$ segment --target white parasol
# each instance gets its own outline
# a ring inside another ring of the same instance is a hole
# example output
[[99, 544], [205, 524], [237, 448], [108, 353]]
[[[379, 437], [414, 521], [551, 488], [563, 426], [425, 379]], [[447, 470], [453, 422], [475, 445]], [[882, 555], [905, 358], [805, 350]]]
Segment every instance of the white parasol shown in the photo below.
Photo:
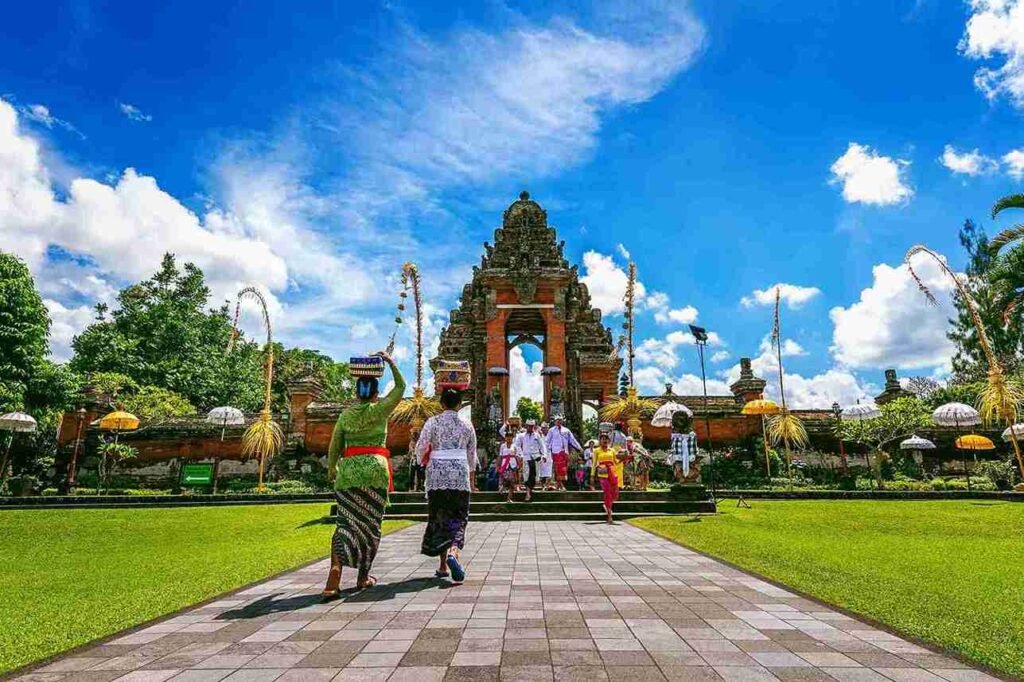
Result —
[[937, 424], [945, 426], [973, 426], [981, 423], [980, 413], [972, 407], [962, 403], [952, 402], [940, 406], [933, 412], [932, 417]]
[[33, 432], [36, 430], [37, 422], [31, 415], [21, 412], [16, 411], [0, 415], [0, 430], [15, 432]]
[[223, 442], [226, 426], [230, 425], [235, 426], [245, 424], [245, 420], [244, 413], [237, 408], [227, 406], [215, 407], [207, 413], [206, 418], [207, 422], [222, 426], [221, 439]]
[[1018, 423], [1010, 427], [1009, 427], [1002, 432], [1002, 438], [1004, 442], [1011, 442], [1011, 428], [1018, 441], [1024, 440], [1024, 423]]
[[842, 410], [842, 419], [852, 421], [864, 421], [876, 418], [880, 416], [881, 412], [875, 404], [868, 404], [862, 405], [858, 403]]
[[915, 434], [900, 443], [900, 450], [911, 450], [915, 451], [920, 450], [928, 450], [935, 449], [936, 447], [935, 443], [925, 438], [920, 437]]
[[660, 406], [655, 412], [651, 420], [651, 425], [657, 427], [671, 427], [673, 415], [678, 412], [681, 412], [692, 418], [693, 414], [691, 410], [686, 406], [680, 403], [669, 401]]

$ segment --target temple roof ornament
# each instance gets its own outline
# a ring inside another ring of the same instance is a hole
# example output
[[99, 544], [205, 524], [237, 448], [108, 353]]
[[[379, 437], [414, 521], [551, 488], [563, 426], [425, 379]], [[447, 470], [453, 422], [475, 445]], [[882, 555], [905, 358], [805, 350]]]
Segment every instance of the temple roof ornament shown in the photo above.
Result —
[[904, 397], [914, 397], [914, 393], [904, 388], [900, 383], [895, 369], [890, 368], [885, 370], [885, 386], [883, 392], [874, 398], [875, 405], [883, 405], [899, 398]]
[[766, 380], [755, 376], [753, 372], [750, 358], [740, 358], [740, 376], [734, 383], [730, 385], [730, 390], [738, 400], [746, 401], [759, 398], [761, 397], [767, 384]]

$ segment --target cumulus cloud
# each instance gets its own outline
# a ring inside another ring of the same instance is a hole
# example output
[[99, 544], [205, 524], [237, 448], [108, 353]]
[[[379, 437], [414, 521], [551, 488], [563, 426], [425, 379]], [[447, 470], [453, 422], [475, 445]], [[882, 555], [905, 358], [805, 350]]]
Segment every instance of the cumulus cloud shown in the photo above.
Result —
[[1016, 149], [1007, 153], [1002, 157], [1002, 161], [1006, 166], [1008, 175], [1019, 181], [1024, 179], [1024, 149]]
[[992, 158], [981, 154], [977, 148], [968, 152], [958, 153], [953, 146], [947, 144], [939, 161], [953, 173], [974, 176], [989, 174], [996, 172], [999, 166], [998, 162]]
[[786, 304], [789, 309], [799, 309], [806, 303], [821, 294], [821, 290], [816, 287], [803, 286], [786, 283], [778, 283], [762, 289], [756, 289], [749, 295], [742, 298], [741, 303], [744, 307], [767, 306], [774, 305], [777, 290], [779, 292], [780, 300]]
[[50, 334], [50, 349], [54, 360], [61, 362], [70, 359], [72, 354], [71, 343], [75, 335], [95, 319], [95, 310], [90, 306], [86, 305], [67, 307], [57, 301], [50, 299], [44, 299], [44, 303], [48, 310], [51, 321]]
[[[624, 312], [625, 308], [624, 298], [629, 278], [625, 268], [617, 264], [613, 257], [592, 250], [584, 253], [583, 258], [584, 275], [579, 278], [587, 287], [591, 297], [592, 304], [606, 314], [618, 314]], [[646, 296], [646, 289], [638, 279], [634, 288], [634, 297], [639, 304]]]
[[851, 368], [878, 368], [891, 366], [907, 368], [933, 367], [947, 363], [953, 352], [953, 344], [946, 336], [948, 321], [956, 315], [952, 300], [954, 286], [929, 257], [917, 256], [914, 261], [916, 271], [938, 299], [939, 306], [930, 306], [913, 280], [905, 263], [894, 267], [883, 263], [873, 267], [873, 284], [861, 292], [859, 300], [848, 307], [835, 307], [829, 312], [834, 326], [832, 352], [837, 361]]
[[136, 122], [148, 122], [152, 121], [152, 116], [144, 113], [137, 107], [129, 103], [119, 102], [118, 105], [120, 112], [130, 120]]
[[1017, 108], [1024, 108], [1024, 3], [1019, 0], [969, 0], [971, 14], [967, 22], [964, 34], [958, 46], [961, 53], [972, 59], [1002, 61], [997, 67], [986, 66], [979, 68], [974, 75], [975, 86], [990, 100], [1005, 95]]
[[[673, 370], [680, 364], [680, 353], [684, 352], [685, 347], [693, 347], [696, 354], [694, 337], [687, 331], [674, 331], [662, 338], [647, 338], [635, 347], [635, 356], [637, 364], [656, 366], [664, 370]], [[713, 347], [725, 345], [717, 332], [708, 332], [708, 345]]]
[[712, 363], [719, 363], [729, 359], [732, 355], [727, 351], [721, 350], [717, 351], [711, 355], [710, 359]]
[[539, 361], [528, 363], [523, 355], [522, 347], [518, 346], [509, 351], [509, 381], [510, 405], [514, 408], [520, 397], [527, 397], [540, 402], [543, 398], [543, 377], [541, 373], [544, 364]]
[[906, 169], [911, 165], [909, 161], [881, 155], [869, 146], [850, 142], [846, 152], [831, 165], [832, 178], [829, 183], [842, 185], [842, 197], [849, 203], [861, 203], [878, 206], [885, 206], [903, 203], [909, 200], [915, 193], [906, 180]]

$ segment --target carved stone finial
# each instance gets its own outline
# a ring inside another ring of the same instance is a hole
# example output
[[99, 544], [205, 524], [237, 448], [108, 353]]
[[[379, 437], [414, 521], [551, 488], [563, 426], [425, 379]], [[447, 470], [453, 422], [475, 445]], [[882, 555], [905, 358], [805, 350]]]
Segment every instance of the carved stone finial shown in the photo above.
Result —
[[877, 405], [883, 405], [899, 398], [904, 397], [910, 397], [914, 395], [911, 391], [904, 389], [900, 383], [898, 377], [896, 370], [891, 368], [885, 370], [885, 386], [883, 392], [874, 398]]
[[526, 201], [530, 199], [530, 195], [528, 191], [524, 190], [519, 194], [519, 199], [523, 201]]
[[768, 383], [763, 379], [755, 376], [752, 369], [750, 358], [740, 358], [740, 378], [730, 386], [730, 390], [739, 401], [746, 402], [762, 397], [764, 389]]

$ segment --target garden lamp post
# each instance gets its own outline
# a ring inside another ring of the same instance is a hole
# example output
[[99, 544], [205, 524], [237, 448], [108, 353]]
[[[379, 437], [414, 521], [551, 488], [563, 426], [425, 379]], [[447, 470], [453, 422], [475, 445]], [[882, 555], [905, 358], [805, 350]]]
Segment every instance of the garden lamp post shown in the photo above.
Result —
[[77, 420], [75, 440], [67, 475], [67, 486], [69, 494], [76, 485], [76, 475], [77, 461], [81, 445], [81, 437], [86, 411], [84, 407], [80, 407], [76, 412], [76, 420]]
[[832, 411], [836, 419], [836, 430], [843, 472], [844, 476], [848, 475], [848, 465], [842, 433], [842, 408], [838, 402], [832, 403]]

